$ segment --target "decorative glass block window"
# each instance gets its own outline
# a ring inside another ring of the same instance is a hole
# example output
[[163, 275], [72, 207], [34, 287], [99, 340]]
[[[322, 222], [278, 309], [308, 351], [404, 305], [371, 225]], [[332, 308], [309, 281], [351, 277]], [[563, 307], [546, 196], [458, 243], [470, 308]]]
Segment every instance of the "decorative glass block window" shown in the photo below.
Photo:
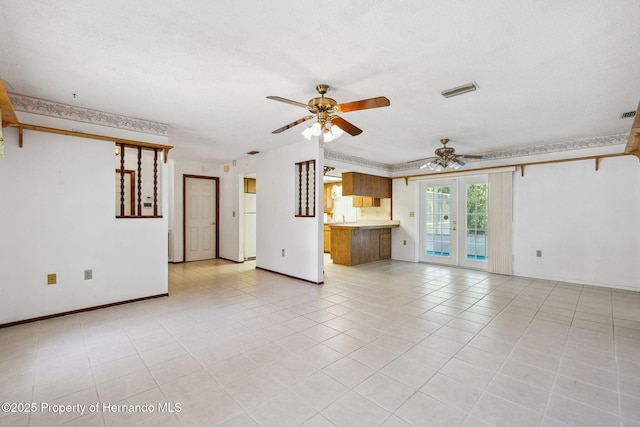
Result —
[[315, 163], [315, 159], [295, 164], [295, 217], [315, 217], [316, 184]]

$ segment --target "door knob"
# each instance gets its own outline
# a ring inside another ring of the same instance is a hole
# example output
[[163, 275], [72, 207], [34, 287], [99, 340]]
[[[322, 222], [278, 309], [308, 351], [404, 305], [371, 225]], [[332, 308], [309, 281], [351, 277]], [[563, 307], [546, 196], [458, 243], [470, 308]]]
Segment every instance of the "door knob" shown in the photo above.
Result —
[[213, 222], [210, 222], [210, 225], [215, 225], [215, 221], [211, 221]]
[[452, 227], [451, 229], [452, 231], [456, 231], [458, 229], [456, 227]]

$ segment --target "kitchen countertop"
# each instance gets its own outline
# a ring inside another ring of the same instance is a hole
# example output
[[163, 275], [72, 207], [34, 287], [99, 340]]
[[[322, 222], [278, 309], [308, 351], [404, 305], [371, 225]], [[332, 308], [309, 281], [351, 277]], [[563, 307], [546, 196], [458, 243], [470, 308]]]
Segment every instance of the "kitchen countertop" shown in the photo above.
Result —
[[356, 222], [346, 222], [324, 223], [332, 228], [349, 229], [373, 229], [388, 228], [399, 227], [400, 223], [399, 220], [364, 220]]

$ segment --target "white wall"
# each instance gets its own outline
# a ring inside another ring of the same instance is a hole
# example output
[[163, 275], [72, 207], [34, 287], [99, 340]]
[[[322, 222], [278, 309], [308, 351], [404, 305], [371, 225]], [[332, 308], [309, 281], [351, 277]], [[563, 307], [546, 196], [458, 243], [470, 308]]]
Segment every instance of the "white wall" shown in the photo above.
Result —
[[[5, 128], [6, 157], [0, 160], [0, 324], [168, 292], [167, 255], [167, 208], [163, 209], [164, 218], [144, 219], [116, 219], [114, 205], [115, 196], [114, 143], [24, 130], [24, 148], [18, 148], [17, 129]], [[160, 177], [163, 200], [167, 200], [166, 169], [163, 165]], [[57, 273], [57, 284], [48, 286], [46, 276], [51, 273]], [[121, 133], [117, 136], [148, 140], [135, 133]], [[84, 281], [84, 269], [93, 269], [93, 280]], [[102, 133], [109, 135], [111, 128], [104, 128]], [[96, 134], [95, 129], [86, 129]]]
[[[513, 215], [514, 271], [515, 275], [636, 290], [640, 290], [640, 230], [637, 226], [637, 220], [640, 216], [640, 165], [636, 157], [627, 156], [600, 160], [600, 170], [596, 173], [594, 160], [527, 166], [523, 178], [519, 170], [514, 173], [514, 211]], [[393, 179], [393, 220], [400, 220], [400, 227], [392, 232], [392, 259], [418, 262], [418, 181], [410, 181], [407, 186], [404, 179]], [[528, 162], [529, 158], [511, 159], [508, 163]], [[542, 258], [536, 258], [536, 250], [542, 250]], [[410, 212], [415, 212], [415, 217], [410, 217]]]
[[[220, 227], [220, 257], [226, 259], [238, 262], [244, 262], [244, 256], [243, 247], [244, 231], [241, 224], [244, 200], [240, 195], [243, 193], [243, 179], [245, 174], [252, 174], [256, 172], [256, 163], [260, 154], [255, 156], [247, 157], [220, 166]], [[260, 186], [259, 177], [256, 177], [258, 189]], [[256, 210], [259, 217], [260, 211], [259, 205]], [[224, 172], [226, 166], [229, 170]], [[256, 235], [256, 239], [260, 238]]]
[[[418, 181], [409, 181], [407, 186], [404, 179], [392, 179], [392, 220], [400, 220], [400, 227], [392, 229], [392, 259], [414, 262], [418, 262], [419, 233], [418, 212]], [[410, 216], [413, 211], [414, 216]]]
[[[518, 275], [636, 290], [640, 290], [640, 230], [637, 225], [640, 214], [640, 165], [635, 156], [603, 159], [597, 172], [593, 161], [584, 161], [526, 167], [523, 178], [519, 172], [514, 173], [514, 225], [514, 274]], [[542, 250], [542, 257], [536, 257], [536, 250]]]
[[[303, 141], [298, 143], [260, 153], [257, 162], [257, 237], [256, 266], [316, 283], [323, 282], [323, 252], [321, 237], [323, 233], [323, 204], [322, 159], [323, 153], [316, 141]], [[294, 177], [295, 163], [316, 159], [316, 216], [312, 218], [295, 218], [295, 186]], [[286, 256], [280, 255], [283, 248]]]

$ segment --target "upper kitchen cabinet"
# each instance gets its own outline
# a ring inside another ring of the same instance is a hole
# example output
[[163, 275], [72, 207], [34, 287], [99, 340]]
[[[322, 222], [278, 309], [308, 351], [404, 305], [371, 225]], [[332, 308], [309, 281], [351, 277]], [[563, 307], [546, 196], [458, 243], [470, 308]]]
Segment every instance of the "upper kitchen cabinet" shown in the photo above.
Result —
[[244, 178], [244, 193], [250, 193], [255, 194], [256, 192], [256, 179], [252, 178]]
[[332, 196], [332, 187], [336, 184], [330, 183], [325, 183], [324, 186], [324, 208], [327, 209], [332, 209], [334, 204], [334, 199]]
[[376, 198], [391, 198], [391, 179], [384, 177], [354, 172], [346, 172], [342, 174], [342, 192], [343, 196], [366, 196]]

